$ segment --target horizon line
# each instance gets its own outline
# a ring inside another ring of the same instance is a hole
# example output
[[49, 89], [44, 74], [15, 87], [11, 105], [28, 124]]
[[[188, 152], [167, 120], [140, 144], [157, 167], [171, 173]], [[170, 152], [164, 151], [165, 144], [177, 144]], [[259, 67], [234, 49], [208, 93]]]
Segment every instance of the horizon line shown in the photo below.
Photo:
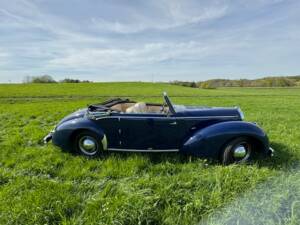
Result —
[[[250, 80], [250, 81], [268, 78], [278, 78], [282, 77], [285, 78], [289, 78], [293, 77], [300, 76], [300, 72], [299, 74], [289, 75], [272, 75], [260, 76], [256, 78], [234, 78], [236, 79], [227, 78], [227, 76], [224, 76], [224, 78], [214, 78], [202, 80], [198, 80], [190, 79], [183, 80], [177, 79], [165, 81], [155, 80], [143, 79], [145, 80], [121, 80], [117, 81], [115, 80], [108, 81], [110, 80], [103, 81], [84, 79], [83, 79], [68, 77], [62, 78], [64, 79], [57, 80], [51, 75], [46, 74], [34, 76], [29, 76], [32, 77], [37, 77], [46, 75], [50, 76], [58, 83], [63, 80], [65, 79], [69, 79], [83, 81], [88, 81], [91, 83], [135, 83], [133, 82], [140, 83], [168, 83], [176, 81], [185, 82], [195, 82], [195, 83], [208, 81], [211, 80]], [[7, 82], [0, 82], [0, 84], [29, 84], [23, 81], [17, 82], [8, 80]], [[81, 82], [79, 83], [83, 83], [85, 82]]]

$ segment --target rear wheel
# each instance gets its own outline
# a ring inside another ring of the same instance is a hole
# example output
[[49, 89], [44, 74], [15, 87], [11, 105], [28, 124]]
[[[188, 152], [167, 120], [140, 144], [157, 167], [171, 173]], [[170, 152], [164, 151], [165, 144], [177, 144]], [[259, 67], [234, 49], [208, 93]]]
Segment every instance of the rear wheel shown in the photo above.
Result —
[[248, 162], [252, 159], [254, 151], [253, 146], [253, 144], [249, 138], [245, 137], [238, 137], [229, 142], [224, 146], [223, 151], [221, 157], [221, 161], [224, 165], [228, 165], [234, 163], [244, 163]]
[[101, 138], [96, 133], [89, 131], [82, 131], [76, 135], [75, 141], [74, 145], [76, 152], [82, 155], [89, 157], [95, 157], [100, 155], [103, 149], [100, 140]]

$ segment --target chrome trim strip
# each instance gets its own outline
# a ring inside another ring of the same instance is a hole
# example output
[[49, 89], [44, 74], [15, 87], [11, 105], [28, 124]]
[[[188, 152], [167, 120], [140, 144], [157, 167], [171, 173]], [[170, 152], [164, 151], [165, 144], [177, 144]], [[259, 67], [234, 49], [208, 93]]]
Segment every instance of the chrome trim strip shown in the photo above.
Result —
[[223, 118], [239, 118], [239, 116], [210, 116], [194, 117], [190, 116], [192, 117], [157, 117], [143, 116], [137, 117], [139, 116], [110, 116], [106, 117], [102, 117], [98, 118], [93, 117], [92, 119], [98, 120], [102, 119], [113, 118], [118, 118], [120, 120], [122, 118], [124, 118], [129, 119], [127, 118], [136, 119], [174, 119], [178, 120], [183, 119], [204, 119]]
[[240, 118], [237, 116], [204, 116], [194, 117], [190, 116], [192, 117], [174, 117], [172, 118], [179, 119], [203, 119], [218, 118]]
[[141, 150], [143, 149], [139, 150], [141, 149], [125, 149], [111, 148], [106, 149], [109, 151], [115, 151], [130, 152], [177, 152], [180, 150], [178, 149], [161, 149], [157, 150], [151, 149]]

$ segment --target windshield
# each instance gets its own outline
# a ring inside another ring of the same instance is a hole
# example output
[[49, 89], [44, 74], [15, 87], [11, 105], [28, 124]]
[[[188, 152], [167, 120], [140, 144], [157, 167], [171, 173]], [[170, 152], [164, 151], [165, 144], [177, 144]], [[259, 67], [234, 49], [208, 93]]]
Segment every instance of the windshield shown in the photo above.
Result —
[[[188, 110], [194, 110], [205, 109], [209, 109], [213, 107], [205, 106], [201, 106], [185, 105], [173, 105], [174, 110], [178, 113], [179, 112], [185, 111]], [[216, 108], [215, 106], [214, 108]]]
[[174, 110], [177, 112], [185, 111], [187, 107], [183, 105], [173, 105]]

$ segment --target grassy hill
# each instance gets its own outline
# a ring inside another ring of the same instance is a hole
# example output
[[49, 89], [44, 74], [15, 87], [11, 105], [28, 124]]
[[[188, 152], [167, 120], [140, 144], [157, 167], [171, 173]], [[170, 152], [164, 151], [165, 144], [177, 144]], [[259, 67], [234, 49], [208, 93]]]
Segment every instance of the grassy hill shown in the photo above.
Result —
[[[0, 85], [0, 224], [199, 224], [299, 224], [300, 175], [298, 163], [300, 158], [300, 88], [224, 88], [209, 90], [191, 88], [159, 83], [136, 83], [33, 84]], [[221, 106], [241, 106], [246, 116], [246, 120], [255, 121], [268, 133], [272, 147], [276, 149], [275, 157], [247, 165], [233, 165], [224, 167], [215, 162], [194, 158], [190, 163], [188, 158], [175, 153], [171, 154], [126, 154], [118, 153], [110, 154], [100, 159], [88, 159], [65, 152], [51, 144], [43, 145], [40, 141], [62, 117], [79, 108], [85, 107], [89, 103], [100, 102], [111, 96], [137, 96], [133, 99], [155, 102], [162, 102], [161, 91], [168, 91], [174, 103], [181, 104]]]

